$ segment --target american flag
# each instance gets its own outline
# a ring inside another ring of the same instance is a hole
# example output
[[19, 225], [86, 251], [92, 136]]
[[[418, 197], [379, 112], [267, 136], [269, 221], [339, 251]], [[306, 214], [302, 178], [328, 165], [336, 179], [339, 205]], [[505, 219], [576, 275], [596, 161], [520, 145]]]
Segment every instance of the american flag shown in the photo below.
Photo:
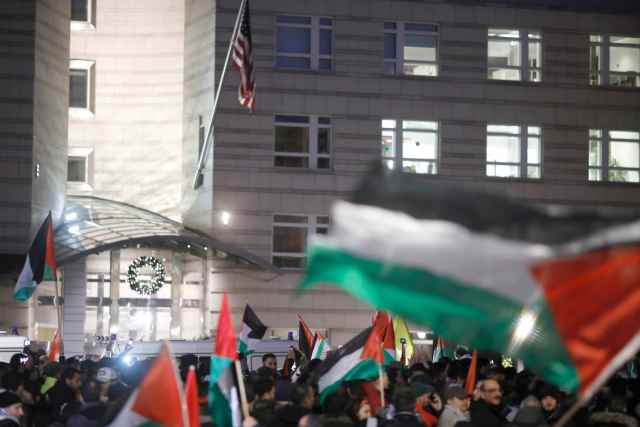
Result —
[[240, 72], [240, 83], [238, 96], [240, 104], [248, 108], [253, 112], [255, 105], [255, 81], [252, 54], [252, 44], [249, 7], [249, 0], [246, 0], [243, 16], [240, 29], [235, 39], [233, 47], [232, 59], [234, 68]]

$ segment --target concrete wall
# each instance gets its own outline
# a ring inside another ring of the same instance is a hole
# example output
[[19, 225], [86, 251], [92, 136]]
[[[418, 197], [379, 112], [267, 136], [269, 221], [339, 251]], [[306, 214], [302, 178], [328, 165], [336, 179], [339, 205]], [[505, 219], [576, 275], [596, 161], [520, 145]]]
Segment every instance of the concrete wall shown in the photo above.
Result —
[[[0, 44], [2, 52], [0, 66], [0, 151], [0, 254], [25, 254], [33, 236], [48, 212], [52, 210], [57, 220], [63, 208], [64, 184], [66, 177], [66, 126], [68, 90], [67, 68], [60, 65], [67, 61], [69, 33], [68, 20], [70, 5], [66, 2], [47, 0], [15, 1], [10, 0], [0, 3]], [[40, 165], [39, 176], [36, 176], [36, 164]]]
[[[637, 89], [596, 88], [588, 87], [589, 33], [640, 33], [638, 17], [451, 4], [446, 2], [276, 0], [251, 4], [257, 88], [257, 110], [252, 115], [237, 104], [238, 73], [234, 73], [226, 80], [215, 134], [213, 218], [226, 209], [234, 218], [228, 227], [213, 220], [211, 232], [218, 238], [241, 246], [268, 259], [271, 255], [273, 213], [328, 214], [332, 200], [347, 197], [370, 164], [380, 160], [380, 122], [381, 118], [440, 121], [440, 175], [424, 177], [426, 185], [452, 181], [473, 183], [482, 188], [507, 191], [532, 202], [566, 205], [640, 207], [640, 185], [587, 183], [588, 128], [638, 129], [640, 121], [640, 100]], [[230, 292], [249, 299], [266, 308], [270, 326], [291, 327], [293, 306], [320, 326], [358, 328], [369, 323], [364, 308], [350, 297], [320, 290], [304, 299], [285, 304], [297, 275], [287, 275], [266, 283], [258, 281], [249, 286], [230, 277], [228, 284], [214, 274], [212, 285], [227, 286]], [[279, 13], [332, 17], [334, 25], [334, 72], [325, 73], [274, 69], [275, 18]], [[274, 114], [314, 114], [331, 116], [333, 128], [333, 171], [274, 168]], [[543, 178], [538, 181], [489, 178], [485, 176], [486, 123], [536, 124], [543, 127]], [[383, 25], [385, 21], [427, 22], [440, 24], [439, 78], [383, 75]], [[543, 81], [538, 83], [487, 81], [487, 27], [531, 28], [543, 32]], [[217, 4], [216, 39], [216, 68], [219, 73], [237, 9], [237, 1], [221, 0]]]
[[69, 192], [82, 192], [133, 204], [176, 219], [180, 218], [180, 197], [182, 157], [182, 133], [184, 2], [171, 0], [146, 0], [133, 2], [97, 2], [95, 29], [73, 31], [71, 37], [71, 59], [95, 60], [95, 115], [85, 119], [69, 118], [69, 148], [81, 147], [93, 150], [92, 188], [69, 188]]

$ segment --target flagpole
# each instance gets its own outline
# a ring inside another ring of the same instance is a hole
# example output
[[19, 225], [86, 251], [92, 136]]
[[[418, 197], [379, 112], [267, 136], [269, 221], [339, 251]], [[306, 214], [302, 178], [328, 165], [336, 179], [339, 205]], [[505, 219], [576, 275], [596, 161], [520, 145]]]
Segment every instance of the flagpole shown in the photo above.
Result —
[[563, 416], [558, 420], [559, 421], [552, 426], [554, 427], [562, 427], [566, 425], [583, 405], [586, 402], [582, 398], [578, 398], [577, 400]]
[[55, 297], [55, 303], [57, 319], [58, 329], [58, 338], [60, 343], [59, 358], [64, 356], [64, 351], [63, 332], [61, 315], [60, 294], [58, 288], [58, 281], [56, 276], [54, 281]]
[[246, 419], [250, 416], [249, 409], [244, 382], [244, 378], [242, 372], [239, 360], [236, 359], [234, 362], [235, 369], [238, 382], [241, 405], [243, 413], [243, 418]]
[[378, 363], [379, 383], [381, 406], [383, 409], [386, 405], [385, 404], [384, 387], [383, 376], [382, 368], [382, 364]]
[[237, 36], [247, 0], [242, 0], [238, 13], [230, 41], [224, 64], [216, 92], [212, 111], [209, 118], [209, 125], [206, 133], [205, 140], [202, 150], [199, 154], [199, 159], [192, 183], [193, 189], [197, 189], [198, 178], [204, 166], [209, 148], [213, 137], [213, 127], [218, 104], [219, 102], [224, 80], [233, 48], [235, 40]]

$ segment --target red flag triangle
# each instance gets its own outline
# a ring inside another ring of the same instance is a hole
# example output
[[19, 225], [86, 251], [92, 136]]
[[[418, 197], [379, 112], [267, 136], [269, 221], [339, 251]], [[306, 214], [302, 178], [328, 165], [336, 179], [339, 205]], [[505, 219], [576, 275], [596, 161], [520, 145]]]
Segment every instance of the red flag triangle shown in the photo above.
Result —
[[237, 357], [237, 344], [228, 299], [228, 295], [225, 293], [224, 295], [217, 327], [217, 330], [214, 355], [225, 357], [235, 361]]

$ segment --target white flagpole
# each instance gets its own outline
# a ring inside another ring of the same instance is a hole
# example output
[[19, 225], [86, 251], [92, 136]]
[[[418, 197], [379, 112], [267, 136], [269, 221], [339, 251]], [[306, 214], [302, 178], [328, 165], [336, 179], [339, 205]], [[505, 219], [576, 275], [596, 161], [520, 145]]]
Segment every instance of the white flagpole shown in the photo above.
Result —
[[244, 10], [247, 0], [242, 0], [238, 13], [230, 41], [225, 61], [220, 78], [216, 92], [212, 111], [209, 118], [209, 125], [206, 132], [205, 141], [202, 150], [199, 155], [199, 159], [193, 180], [193, 189], [196, 189], [199, 176], [204, 167], [209, 149], [213, 140], [213, 130], [214, 122], [224, 80], [233, 48], [234, 43], [240, 28], [241, 21], [244, 14]]

